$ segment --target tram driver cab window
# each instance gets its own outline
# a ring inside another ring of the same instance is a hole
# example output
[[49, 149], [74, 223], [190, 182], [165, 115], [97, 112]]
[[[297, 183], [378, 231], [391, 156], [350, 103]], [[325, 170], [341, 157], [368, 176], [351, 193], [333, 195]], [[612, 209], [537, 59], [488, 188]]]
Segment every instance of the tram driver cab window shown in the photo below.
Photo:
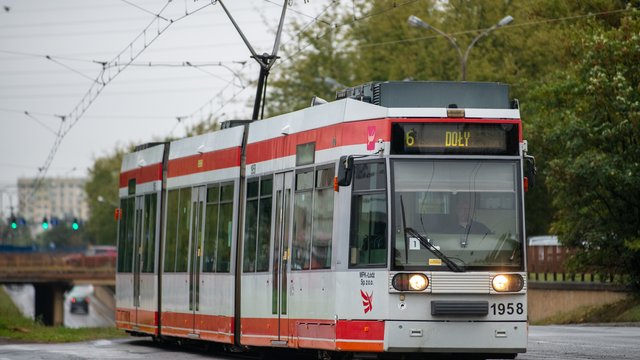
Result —
[[384, 162], [368, 162], [364, 163], [356, 163], [354, 170], [354, 176], [352, 198], [352, 211], [350, 231], [350, 240], [349, 263], [351, 267], [385, 266], [387, 258], [387, 209], [386, 186], [386, 174]]

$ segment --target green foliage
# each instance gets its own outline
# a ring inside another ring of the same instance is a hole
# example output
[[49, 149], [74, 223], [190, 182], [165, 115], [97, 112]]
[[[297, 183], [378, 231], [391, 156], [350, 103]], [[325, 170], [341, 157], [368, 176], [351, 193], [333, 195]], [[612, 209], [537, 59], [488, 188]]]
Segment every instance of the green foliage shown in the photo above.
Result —
[[296, 40], [283, 50], [283, 58], [293, 60], [276, 63], [268, 83], [267, 113], [271, 116], [308, 107], [313, 96], [318, 96], [330, 101], [334, 99], [336, 90], [343, 88], [343, 84], [351, 84], [354, 79], [353, 74], [355, 65], [349, 51], [345, 51], [349, 40], [346, 36], [347, 27], [336, 27], [335, 24], [345, 21], [348, 17], [344, 15], [338, 15], [333, 7], [327, 11], [323, 17], [315, 26], [309, 27], [298, 24], [294, 25], [294, 32], [298, 34]]
[[317, 78], [332, 78], [348, 86], [376, 80], [456, 80], [460, 78], [460, 57], [449, 41], [434, 31], [409, 27], [406, 22], [409, 15], [414, 14], [432, 26], [452, 36], [463, 53], [476, 37], [507, 14], [516, 19], [511, 26], [497, 29], [477, 42], [469, 53], [467, 68], [467, 81], [497, 81], [511, 84], [512, 96], [521, 99], [525, 138], [529, 140], [529, 150], [538, 160], [539, 175], [537, 185], [526, 197], [528, 234], [546, 234], [557, 231], [565, 243], [584, 248], [576, 260], [580, 266], [588, 266], [594, 271], [640, 271], [638, 192], [640, 188], [634, 181], [638, 176], [638, 108], [640, 89], [638, 82], [638, 28], [636, 11], [625, 0], [596, 0], [561, 2], [550, 0], [513, 1], [493, 0], [405, 1], [373, 0], [330, 12], [318, 20], [332, 25], [313, 25], [299, 33], [295, 49], [285, 50], [287, 62], [276, 67], [269, 91], [270, 113], [288, 112], [308, 106], [308, 99], [314, 94], [333, 99], [333, 92]]
[[117, 224], [114, 218], [114, 212], [119, 203], [119, 198], [118, 193], [119, 189], [120, 169], [122, 158], [125, 153], [123, 149], [117, 149], [113, 154], [96, 159], [95, 163], [89, 171], [89, 179], [86, 184], [85, 188], [91, 216], [85, 224], [86, 232], [95, 244], [111, 245], [115, 245], [117, 241]]
[[538, 89], [539, 111], [546, 116], [538, 119], [537, 131], [548, 162], [545, 174], [555, 210], [555, 217], [552, 228], [566, 245], [575, 246], [582, 250], [577, 257], [576, 265], [602, 271], [630, 272], [633, 285], [640, 287], [640, 188], [637, 184], [640, 168], [640, 81], [637, 66], [640, 60], [640, 13], [632, 11], [622, 18], [618, 27], [589, 22], [584, 34], [574, 37], [574, 51], [582, 55], [569, 70], [558, 74], [545, 86]]
[[47, 230], [38, 235], [38, 241], [44, 248], [51, 247], [59, 248], [60, 247], [79, 247], [85, 245], [86, 235], [84, 229], [77, 231], [72, 230], [71, 223], [71, 219], [67, 219], [54, 226], [51, 225]]

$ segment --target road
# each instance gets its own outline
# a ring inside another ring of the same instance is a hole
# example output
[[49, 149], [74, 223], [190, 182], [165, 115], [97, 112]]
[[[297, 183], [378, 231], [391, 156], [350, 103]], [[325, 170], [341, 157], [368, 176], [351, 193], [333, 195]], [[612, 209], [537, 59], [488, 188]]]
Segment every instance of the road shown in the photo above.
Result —
[[[640, 359], [640, 327], [615, 326], [531, 326], [530, 331], [528, 352], [517, 357], [521, 360], [556, 359], [570, 360], [599, 359]], [[115, 340], [101, 340], [84, 343], [60, 344], [0, 344], [0, 360], [69, 359], [151, 359], [155, 360], [194, 359], [213, 359], [228, 360], [247, 359], [246, 355], [239, 357], [225, 353], [221, 354], [197, 349], [184, 350], [173, 345], [155, 345], [148, 339], [127, 338]], [[283, 356], [270, 356], [266, 358], [283, 360]], [[290, 356], [291, 359], [303, 359], [299, 356]], [[311, 356], [306, 356], [307, 359], [316, 359]]]
[[[90, 298], [88, 314], [75, 314], [70, 312], [70, 299], [65, 298], [64, 307], [64, 323], [65, 327], [73, 328], [90, 327], [104, 327], [115, 326], [114, 312], [98, 300], [93, 294]], [[6, 286], [5, 290], [22, 313], [26, 317], [34, 319], [34, 303], [35, 292], [32, 285], [13, 285], [11, 286]]]

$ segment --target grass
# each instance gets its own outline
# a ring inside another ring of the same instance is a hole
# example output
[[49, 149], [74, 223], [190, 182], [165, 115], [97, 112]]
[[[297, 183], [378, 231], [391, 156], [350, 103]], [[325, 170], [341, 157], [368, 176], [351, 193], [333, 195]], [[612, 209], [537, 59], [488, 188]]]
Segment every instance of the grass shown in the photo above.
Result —
[[580, 308], [570, 312], [561, 314], [547, 318], [541, 321], [533, 323], [536, 325], [567, 324], [600, 323], [640, 323], [640, 296], [635, 296], [610, 304], [598, 306], [589, 306]]
[[51, 327], [45, 326], [36, 321], [30, 319], [23, 316], [3, 289], [0, 286], [0, 341], [37, 342], [45, 343], [64, 342], [76, 342], [100, 339], [118, 338], [127, 336], [124, 332], [113, 327], [99, 328], [87, 328], [73, 329], [62, 327]]

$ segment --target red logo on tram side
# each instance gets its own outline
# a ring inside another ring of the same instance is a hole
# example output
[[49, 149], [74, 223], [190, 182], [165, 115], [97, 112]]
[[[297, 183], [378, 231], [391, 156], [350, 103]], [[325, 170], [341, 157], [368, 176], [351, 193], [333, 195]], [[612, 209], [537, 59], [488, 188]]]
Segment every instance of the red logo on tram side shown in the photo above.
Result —
[[370, 150], [375, 150], [375, 142], [376, 130], [376, 126], [368, 126], [367, 146], [367, 150], [372, 151]]
[[373, 306], [372, 307], [373, 292], [370, 294], [361, 290], [360, 291], [361, 295], [363, 299], [362, 303], [364, 307], [364, 312], [365, 314], [372, 310]]

